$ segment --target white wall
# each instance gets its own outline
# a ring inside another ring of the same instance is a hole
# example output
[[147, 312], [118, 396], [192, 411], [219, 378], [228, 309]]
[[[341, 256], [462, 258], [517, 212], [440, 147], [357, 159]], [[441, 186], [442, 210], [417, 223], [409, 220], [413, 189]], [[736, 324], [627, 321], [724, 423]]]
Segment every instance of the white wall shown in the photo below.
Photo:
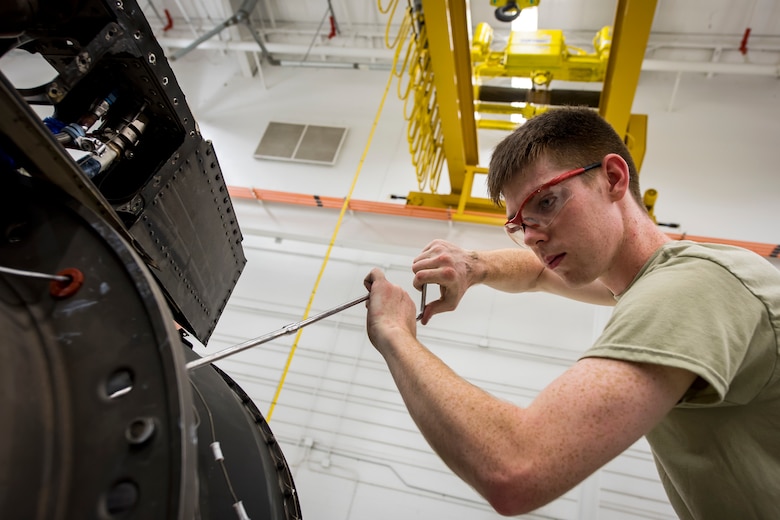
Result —
[[[306, 520], [425, 518], [481, 519], [499, 516], [443, 466], [416, 430], [380, 358], [365, 336], [361, 305], [305, 329], [298, 340], [289, 336], [218, 363], [239, 381], [263, 411], [268, 411], [293, 343], [298, 347], [270, 423], [281, 442], [294, 472]], [[214, 140], [228, 184], [340, 197], [347, 195], [365, 147], [370, 144], [353, 197], [387, 202], [390, 195], [417, 189], [407, 152], [400, 106], [392, 90], [372, 141], [367, 140], [387, 79], [386, 72], [264, 68], [264, 81], [230, 75], [231, 59], [193, 56], [174, 65], [206, 137]], [[780, 177], [776, 172], [775, 142], [780, 134], [779, 84], [773, 79], [683, 75], [673, 96], [675, 77], [669, 73], [643, 74], [634, 112], [650, 114], [648, 148], [642, 175], [644, 188], [655, 187], [660, 193], [656, 211], [660, 221], [679, 222], [688, 234], [776, 243], [780, 237], [773, 215], [780, 201]], [[430, 239], [446, 238], [472, 249], [510, 246], [499, 227], [346, 213], [329, 260], [323, 261], [337, 222], [338, 212], [236, 200], [249, 264], [206, 351], [210, 353], [300, 320], [311, 298], [310, 316], [363, 294], [362, 279], [372, 266], [381, 266], [391, 279], [412, 291], [410, 265], [413, 258]], [[466, 378], [498, 396], [522, 405], [571, 364], [599, 332], [609, 311], [544, 295], [507, 295], [476, 287], [467, 296], [456, 313], [438, 316], [418, 333], [422, 341]], [[658, 481], [647, 445], [642, 440], [584, 484], [527, 518], [590, 519], [675, 518]], [[345, 125], [351, 129], [336, 167], [303, 166], [252, 159], [252, 153], [269, 120]], [[484, 160], [501, 134], [480, 135]], [[325, 263], [322, 280], [314, 293], [315, 282]]]

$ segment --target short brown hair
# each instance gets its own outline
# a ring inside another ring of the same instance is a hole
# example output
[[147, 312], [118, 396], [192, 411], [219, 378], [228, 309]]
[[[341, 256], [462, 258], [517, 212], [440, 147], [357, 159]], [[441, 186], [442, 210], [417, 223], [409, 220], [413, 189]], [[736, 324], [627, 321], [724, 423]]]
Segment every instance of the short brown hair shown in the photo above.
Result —
[[529, 120], [515, 130], [497, 145], [490, 160], [487, 182], [489, 195], [492, 201], [498, 205], [502, 205], [502, 196], [504, 188], [515, 176], [532, 167], [543, 158], [549, 159], [556, 166], [562, 168], [575, 168], [601, 161], [607, 154], [614, 153], [620, 155], [628, 164], [630, 176], [630, 192], [640, 207], [644, 207], [639, 187], [638, 174], [632, 158], [625, 144], [609, 123], [593, 109], [582, 107], [563, 107], [552, 109]]

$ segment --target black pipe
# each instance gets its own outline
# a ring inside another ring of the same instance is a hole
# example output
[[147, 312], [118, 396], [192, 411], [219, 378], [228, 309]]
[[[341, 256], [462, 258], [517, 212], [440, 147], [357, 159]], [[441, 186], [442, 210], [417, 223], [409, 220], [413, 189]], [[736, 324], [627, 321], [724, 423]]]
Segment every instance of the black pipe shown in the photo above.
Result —
[[478, 96], [478, 101], [509, 103], [513, 102], [555, 105], [564, 105], [585, 106], [595, 108], [599, 107], [600, 97], [600, 91], [570, 90], [541, 90], [483, 85], [479, 87]]

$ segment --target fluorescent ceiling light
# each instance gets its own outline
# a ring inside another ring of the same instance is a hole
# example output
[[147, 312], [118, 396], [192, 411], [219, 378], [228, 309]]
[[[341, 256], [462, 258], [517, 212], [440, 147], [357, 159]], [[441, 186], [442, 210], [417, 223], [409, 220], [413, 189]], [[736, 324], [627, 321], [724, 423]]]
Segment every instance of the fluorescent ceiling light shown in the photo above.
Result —
[[538, 29], [538, 7], [529, 7], [522, 10], [517, 18], [511, 22], [511, 29], [514, 31], [528, 31], [532, 32]]

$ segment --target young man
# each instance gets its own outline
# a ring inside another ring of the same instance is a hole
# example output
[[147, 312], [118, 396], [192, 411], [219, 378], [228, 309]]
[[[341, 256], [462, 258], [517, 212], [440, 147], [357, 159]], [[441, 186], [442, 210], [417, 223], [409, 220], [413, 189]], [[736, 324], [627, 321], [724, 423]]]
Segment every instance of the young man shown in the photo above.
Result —
[[541, 392], [527, 409], [496, 399], [459, 377], [416, 339], [415, 305], [409, 295], [374, 268], [364, 281], [369, 291], [367, 326], [369, 338], [385, 359], [412, 417], [432, 447], [455, 473], [481, 493], [500, 514], [513, 515], [531, 511], [560, 496], [643, 436], [650, 442], [664, 486], [678, 515], [684, 519], [780, 518], [780, 272], [763, 258], [739, 248], [671, 241], [649, 218], [642, 203], [635, 167], [623, 142], [607, 123], [591, 109], [569, 108], [550, 111], [525, 123], [495, 148], [487, 180], [492, 200], [506, 203], [508, 220], [504, 228], [513, 240], [526, 247], [484, 252], [466, 251], [444, 241], [434, 241], [413, 261], [414, 285], [439, 284], [442, 297], [424, 308], [423, 323], [439, 312], [454, 310], [469, 286], [480, 283], [509, 292], [542, 290], [594, 303], [616, 306], [603, 334], [575, 365]]

